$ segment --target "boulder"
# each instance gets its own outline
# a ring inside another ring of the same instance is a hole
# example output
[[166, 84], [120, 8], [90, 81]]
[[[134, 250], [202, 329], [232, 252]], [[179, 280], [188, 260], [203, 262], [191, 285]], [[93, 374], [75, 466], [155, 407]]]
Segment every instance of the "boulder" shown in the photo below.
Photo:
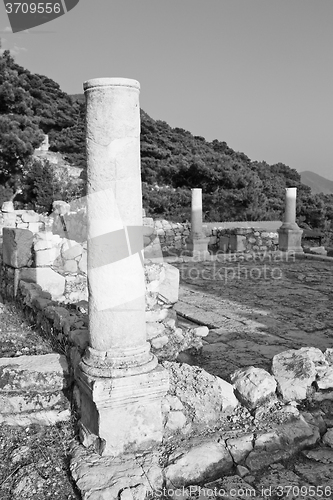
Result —
[[297, 350], [290, 350], [282, 352], [274, 356], [272, 362], [272, 372], [277, 382], [278, 391], [285, 401], [302, 400], [306, 399], [309, 390], [316, 377], [318, 371], [317, 367], [322, 364], [327, 365], [324, 355], [319, 349], [313, 348], [304, 348]]
[[244, 461], [249, 454], [253, 449], [254, 435], [251, 433], [247, 433], [235, 438], [231, 438], [227, 439], [226, 444], [227, 442], [227, 447], [235, 463], [238, 464]]
[[273, 376], [263, 369], [252, 366], [248, 368], [238, 370], [232, 374], [230, 378], [236, 392], [238, 398], [248, 409], [253, 409], [259, 405], [275, 395], [277, 384]]
[[206, 481], [211, 481], [219, 477], [233, 468], [233, 461], [229, 452], [226, 448], [223, 442], [218, 442], [213, 440], [209, 441], [208, 440], [184, 449], [179, 449], [169, 457], [169, 464], [164, 470], [167, 488], [177, 488]]
[[322, 441], [325, 446], [329, 446], [329, 447], [333, 448], [333, 428], [329, 428], [326, 433], [323, 435], [322, 440]]
[[246, 459], [245, 464], [251, 471], [256, 471], [268, 466], [270, 464], [275, 463], [288, 458], [302, 449], [312, 446], [320, 439], [320, 434], [318, 428], [307, 423], [301, 415], [298, 419], [294, 419], [286, 424], [283, 424], [267, 432], [265, 431], [258, 433], [253, 450]]

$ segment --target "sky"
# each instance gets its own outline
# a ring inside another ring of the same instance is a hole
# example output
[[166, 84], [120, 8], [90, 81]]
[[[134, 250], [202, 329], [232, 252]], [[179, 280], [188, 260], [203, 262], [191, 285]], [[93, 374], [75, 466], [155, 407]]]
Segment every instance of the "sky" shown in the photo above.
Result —
[[141, 83], [140, 105], [152, 118], [166, 121], [170, 126], [183, 128], [210, 141], [214, 139], [225, 141], [234, 150], [243, 152], [252, 160], [265, 161], [270, 164], [281, 162], [298, 171], [311, 170], [333, 181], [333, 155], [332, 151], [333, 109], [333, 0], [80, 0], [77, 6], [66, 14], [48, 23], [24, 32], [12, 34], [5, 9], [4, 2], [0, 3], [0, 34], [3, 50], [9, 48], [17, 63], [34, 73], [43, 74], [59, 83], [62, 90], [70, 94], [82, 93], [82, 83], [92, 78], [105, 77], [123, 77], [137, 80]]

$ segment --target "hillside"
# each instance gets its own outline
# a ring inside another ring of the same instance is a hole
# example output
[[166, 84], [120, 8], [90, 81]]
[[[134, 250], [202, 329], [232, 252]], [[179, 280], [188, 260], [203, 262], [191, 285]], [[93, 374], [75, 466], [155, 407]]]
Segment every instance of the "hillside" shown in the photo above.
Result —
[[311, 188], [312, 194], [317, 194], [321, 193], [326, 194], [333, 194], [333, 182], [311, 171], [304, 171], [300, 173], [301, 177], [301, 182], [305, 185]]
[[[218, 140], [208, 141], [181, 128], [171, 127], [164, 121], [154, 119], [141, 109], [141, 160], [143, 204], [149, 216], [168, 219], [175, 222], [190, 219], [191, 188], [201, 187], [203, 191], [203, 209], [205, 222], [224, 221], [281, 220], [284, 209], [285, 187], [297, 187], [297, 217], [300, 224], [322, 228], [333, 218], [333, 195], [312, 195], [309, 187], [303, 184], [297, 171], [282, 163], [271, 165], [263, 161], [253, 161], [244, 153], [233, 150], [226, 142]], [[50, 152], [61, 154], [65, 162], [82, 169], [82, 178], [86, 177], [85, 130], [85, 104], [83, 94], [69, 95], [62, 91], [57, 83], [45, 76], [33, 74], [16, 63], [7, 50], [0, 57], [0, 199], [7, 199], [19, 185], [23, 187], [22, 203], [30, 203], [41, 210], [47, 208], [55, 197], [68, 201], [85, 195], [85, 182], [80, 187], [55, 180], [48, 163], [41, 166], [38, 159], [31, 160], [33, 152], [41, 143], [46, 132], [49, 136]]]

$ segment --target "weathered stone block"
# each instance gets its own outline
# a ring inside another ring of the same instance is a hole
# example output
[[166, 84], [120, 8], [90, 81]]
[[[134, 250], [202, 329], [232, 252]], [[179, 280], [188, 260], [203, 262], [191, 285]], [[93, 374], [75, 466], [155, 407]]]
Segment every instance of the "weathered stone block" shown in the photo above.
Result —
[[161, 409], [161, 397], [165, 395], [168, 387], [168, 374], [160, 365], [148, 372], [127, 377], [113, 378], [92, 378], [79, 371], [78, 376], [78, 384], [81, 390], [81, 439], [85, 446], [93, 445], [96, 451], [102, 455], [116, 456], [125, 452], [132, 453], [140, 450], [145, 451], [156, 446], [156, 443], [161, 442], [163, 433], [163, 425]]
[[87, 453], [83, 446], [77, 445], [72, 445], [71, 472], [73, 477], [84, 497], [93, 500], [109, 500], [120, 499], [123, 492], [129, 492], [132, 494], [124, 496], [124, 500], [129, 498], [132, 500], [143, 500], [145, 495], [137, 497], [137, 486], [145, 486], [148, 493], [146, 497], [154, 496], [152, 490], [161, 490], [163, 483], [163, 478], [161, 466], [159, 464], [159, 459], [158, 452], [147, 453], [142, 457], [124, 456], [119, 458], [109, 457], [100, 457], [91, 451]]
[[151, 340], [151, 344], [153, 348], [158, 349], [160, 349], [166, 345], [169, 341], [169, 339], [167, 335], [164, 335], [160, 337], [156, 337]]
[[164, 264], [165, 272], [165, 276], [159, 287], [159, 296], [168, 303], [173, 304], [178, 301], [179, 285], [179, 270], [173, 266], [167, 263]]
[[235, 438], [227, 439], [227, 447], [235, 463], [241, 463], [249, 454], [253, 449], [254, 434], [248, 433]]
[[15, 268], [29, 267], [32, 263], [32, 256], [33, 234], [32, 232], [26, 229], [3, 228], [3, 263]]
[[181, 429], [185, 426], [186, 422], [186, 418], [183, 412], [181, 411], [171, 411], [168, 416], [167, 420], [166, 425], [165, 425], [168, 430], [173, 431], [180, 429]]
[[88, 252], [84, 251], [79, 261], [78, 262], [78, 267], [79, 271], [85, 274], [87, 274], [87, 253]]
[[46, 392], [39, 393], [39, 389], [32, 393], [26, 392], [22, 392], [22, 394], [10, 392], [5, 393], [0, 390], [0, 402], [1, 414], [12, 414], [24, 412], [38, 411], [42, 409], [46, 410], [55, 409], [63, 409], [68, 408], [69, 402], [61, 391], [51, 392]]
[[40, 221], [40, 215], [37, 213], [33, 211], [25, 211], [27, 212], [23, 212], [21, 216], [22, 220], [22, 222], [31, 223], [41, 222]]
[[227, 252], [229, 249], [229, 244], [230, 240], [229, 236], [220, 236], [219, 241], [219, 249], [225, 252]]
[[170, 456], [172, 463], [165, 468], [166, 486], [175, 488], [200, 483], [204, 481], [216, 479], [233, 468], [233, 461], [229, 452], [225, 447], [224, 443], [212, 442], [207, 441], [197, 445], [179, 454], [178, 449], [176, 453]]
[[279, 240], [278, 238], [279, 250], [288, 252], [291, 251], [299, 253], [303, 253], [303, 249], [301, 245], [303, 230], [297, 227], [297, 225], [295, 229], [284, 228], [283, 225], [278, 231]]
[[59, 256], [61, 250], [57, 247], [52, 247], [54, 248], [50, 248], [43, 250], [39, 250], [35, 251], [35, 263], [36, 267], [41, 267], [53, 265], [55, 261]]
[[201, 368], [184, 364], [163, 361], [162, 365], [169, 371], [170, 381], [170, 386], [169, 393], [178, 397], [184, 406], [189, 412], [189, 416], [193, 421], [193, 423], [206, 426], [217, 423], [222, 416], [231, 412], [240, 404], [234, 394], [233, 386], [221, 378], [213, 376]]
[[319, 350], [324, 363], [325, 358], [319, 349], [312, 348], [312, 351], [307, 348], [303, 348], [298, 350], [290, 350], [282, 352], [274, 356], [272, 362], [272, 373], [277, 382], [277, 387], [279, 392], [285, 401], [300, 400], [306, 399], [308, 390], [316, 379], [317, 372], [315, 363], [316, 359], [314, 356], [313, 349], [316, 355]]
[[75, 273], [77, 272], [77, 264], [76, 260], [65, 260], [64, 264], [63, 265], [63, 270], [64, 272]]
[[229, 244], [231, 253], [232, 252], [244, 252], [246, 249], [246, 236], [241, 235], [231, 234], [230, 238], [230, 242]]
[[61, 390], [69, 386], [69, 372], [67, 362], [65, 356], [57, 354], [45, 354], [47, 355], [26, 356], [22, 356], [14, 358], [0, 358], [0, 392], [17, 391], [37, 391], [39, 392]]
[[59, 235], [55, 235], [50, 232], [47, 232], [43, 233], [39, 233], [34, 235], [34, 250], [36, 251], [41, 250], [50, 249], [56, 246], [60, 246], [61, 240], [61, 239]]
[[51, 295], [53, 300], [54, 299], [58, 298], [64, 294], [66, 278], [47, 267], [40, 267], [38, 268], [22, 268], [20, 272], [20, 279], [26, 281], [34, 282], [41, 286], [44, 291], [48, 291]]
[[64, 259], [69, 260], [74, 259], [79, 256], [82, 255], [83, 250], [82, 245], [73, 240], [65, 240], [61, 248], [61, 254]]
[[33, 232], [33, 233], [37, 233], [44, 230], [45, 226], [43, 222], [35, 222], [37, 223], [31, 222], [33, 223], [29, 223], [29, 230]]
[[147, 339], [150, 340], [164, 333], [165, 329], [165, 327], [162, 323], [158, 322], [148, 322], [146, 325]]
[[1, 209], [3, 213], [10, 213], [14, 212], [14, 206], [12, 201], [7, 201], [3, 202]]
[[238, 398], [247, 408], [252, 409], [259, 405], [261, 403], [275, 395], [277, 384], [273, 376], [263, 369], [251, 366], [245, 369], [241, 369], [232, 374], [230, 378], [235, 388]]

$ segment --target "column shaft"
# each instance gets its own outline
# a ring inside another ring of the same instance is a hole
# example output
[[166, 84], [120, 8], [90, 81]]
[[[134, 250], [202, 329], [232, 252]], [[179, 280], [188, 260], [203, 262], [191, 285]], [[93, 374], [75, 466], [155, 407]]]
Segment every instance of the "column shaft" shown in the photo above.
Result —
[[203, 237], [202, 230], [202, 188], [195, 188], [191, 190], [192, 199], [191, 197], [191, 233], [192, 239], [197, 239]]
[[127, 452], [143, 451], [161, 442], [163, 434], [163, 419], [161, 409], [161, 399], [168, 390], [168, 374], [157, 362], [157, 358], [150, 353], [150, 344], [146, 341], [145, 294], [143, 255], [142, 205], [140, 162], [140, 125], [139, 84], [136, 80], [104, 78], [87, 81], [84, 85], [87, 108], [87, 121], [86, 140], [88, 171], [87, 170], [88, 274], [89, 308], [89, 346], [76, 372], [76, 382], [80, 390], [80, 436], [84, 445], [91, 446], [100, 454], [114, 456]]
[[296, 186], [291, 188], [286, 188], [285, 207], [285, 211], [284, 222], [288, 224], [295, 224], [296, 222], [296, 198], [297, 190]]
[[195, 188], [191, 190], [192, 197], [191, 200], [191, 231], [189, 237], [187, 241], [187, 246], [186, 253], [189, 253], [192, 257], [197, 258], [200, 260], [210, 259], [210, 255], [208, 249], [208, 244], [209, 238], [206, 238], [203, 232], [202, 217], [202, 188]]
[[302, 253], [303, 251], [301, 243], [303, 231], [304, 230], [300, 229], [296, 222], [296, 200], [297, 190], [296, 186], [291, 188], [286, 188], [285, 207], [284, 220], [282, 226], [278, 229], [279, 237], [279, 249], [284, 252], [293, 252]]
[[144, 273], [143, 264], [142, 203], [140, 161], [140, 128], [139, 83], [133, 79], [91, 79], [84, 84], [86, 100], [86, 122], [87, 180], [88, 270], [89, 302], [89, 328], [90, 346], [86, 358], [87, 365], [97, 363], [89, 361], [91, 354], [104, 359], [103, 363], [115, 368], [121, 368], [149, 362], [149, 345], [146, 341]]

